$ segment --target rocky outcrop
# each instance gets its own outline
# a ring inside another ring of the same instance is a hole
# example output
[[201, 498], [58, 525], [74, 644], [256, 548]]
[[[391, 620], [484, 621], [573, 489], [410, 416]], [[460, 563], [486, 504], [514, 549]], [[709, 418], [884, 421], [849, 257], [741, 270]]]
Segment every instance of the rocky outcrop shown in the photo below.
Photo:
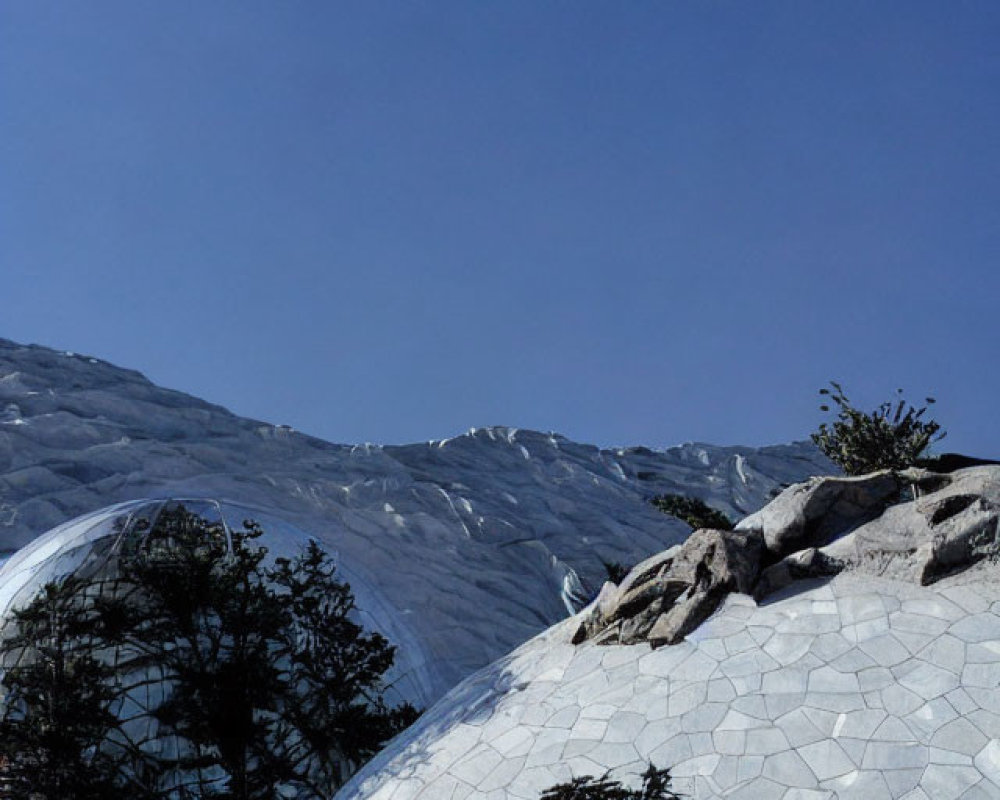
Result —
[[900, 480], [891, 472], [887, 470], [859, 477], [818, 477], [789, 487], [765, 507], [738, 523], [736, 527], [741, 530], [757, 530], [762, 533], [767, 551], [774, 556], [788, 554], [807, 547], [821, 546], [847, 531], [880, 515], [889, 504], [898, 500], [900, 492]]
[[984, 558], [996, 555], [1000, 529], [1000, 465], [963, 469], [946, 476], [921, 471], [910, 475], [920, 484], [937, 486], [936, 490], [913, 501], [890, 507], [878, 518], [858, 527], [819, 550], [823, 556], [843, 563], [844, 567], [863, 573], [905, 580], [925, 585], [968, 567]]
[[686, 542], [641, 564], [633, 570], [619, 588], [607, 583], [573, 638], [575, 643], [594, 637], [601, 643], [632, 644], [649, 640], [654, 646], [677, 643], [712, 614], [725, 596], [733, 592], [749, 593], [760, 570], [760, 560], [763, 553], [763, 538], [758, 531], [732, 531], [701, 529], [692, 534]]
[[1000, 553], [1000, 466], [986, 465], [941, 474], [917, 467], [900, 473], [883, 471], [860, 477], [820, 477], [789, 487], [769, 505], [741, 521], [734, 531], [699, 529], [684, 543], [643, 562], [633, 569], [619, 588], [607, 583], [594, 603], [581, 615], [573, 640], [576, 644], [591, 638], [599, 644], [649, 642], [654, 646], [678, 643], [715, 611], [728, 593], [739, 592], [761, 599], [801, 579], [827, 577], [848, 571], [926, 585]]

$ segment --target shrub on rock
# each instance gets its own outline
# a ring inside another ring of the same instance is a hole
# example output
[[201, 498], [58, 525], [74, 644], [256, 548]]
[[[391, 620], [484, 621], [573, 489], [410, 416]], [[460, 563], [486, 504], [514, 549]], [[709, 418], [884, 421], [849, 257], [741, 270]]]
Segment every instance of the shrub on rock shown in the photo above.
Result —
[[667, 514], [677, 517], [695, 529], [706, 528], [721, 530], [730, 530], [733, 526], [731, 521], [725, 515], [696, 498], [673, 494], [661, 494], [653, 497], [650, 501], [652, 505]]
[[[839, 383], [831, 381], [832, 389], [821, 389], [820, 394], [829, 397], [836, 407], [837, 419], [829, 426], [823, 422], [810, 438], [826, 456], [836, 463], [849, 475], [861, 475], [883, 469], [901, 470], [915, 464], [932, 442], [940, 440], [946, 435], [936, 421], [923, 419], [927, 406], [918, 409], [908, 405], [902, 397], [902, 390], [897, 390], [897, 400], [884, 402], [873, 412], [865, 413], [852, 406]], [[831, 411], [831, 406], [824, 404], [819, 407], [824, 412]], [[927, 397], [927, 405], [935, 403], [934, 398]]]

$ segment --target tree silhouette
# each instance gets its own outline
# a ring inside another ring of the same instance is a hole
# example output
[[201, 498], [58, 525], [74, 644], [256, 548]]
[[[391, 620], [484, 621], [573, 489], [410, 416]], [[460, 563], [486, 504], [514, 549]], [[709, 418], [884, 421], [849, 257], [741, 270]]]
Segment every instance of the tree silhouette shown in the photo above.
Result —
[[379, 633], [367, 633], [350, 618], [355, 607], [349, 585], [337, 580], [332, 560], [314, 541], [297, 558], [269, 560], [259, 525], [249, 521], [233, 532], [174, 503], [162, 509], [152, 525], [135, 525], [98, 577], [73, 577], [46, 586], [25, 609], [15, 612], [13, 632], [0, 643], [6, 708], [0, 725], [0, 751], [8, 761], [0, 770], [15, 800], [152, 800], [156, 799], [271, 800], [280, 796], [329, 797], [357, 767], [418, 715], [410, 704], [391, 709], [384, 699], [383, 676], [393, 663], [394, 649]]
[[539, 800], [679, 800], [680, 796], [670, 790], [671, 777], [669, 770], [656, 768], [650, 763], [643, 777], [641, 789], [630, 790], [617, 781], [611, 780], [607, 773], [599, 778], [588, 776], [577, 777], [568, 782], [552, 786], [543, 792]]
[[308, 796], [328, 796], [350, 773], [417, 716], [411, 705], [390, 709], [383, 698], [382, 676], [392, 665], [395, 649], [378, 633], [367, 633], [349, 618], [355, 604], [348, 585], [337, 580], [331, 558], [313, 541], [300, 556], [267, 565], [267, 550], [257, 543], [263, 532], [255, 522], [245, 522], [243, 530], [228, 532], [220, 523], [210, 523], [180, 505], [161, 513], [147, 539], [120, 558], [119, 574], [123, 590], [97, 604], [104, 640], [132, 654], [131, 668], [160, 672], [169, 687], [153, 714], [160, 725], [160, 738], [173, 736], [179, 745], [174, 756], [161, 755], [165, 771], [185, 777], [199, 797], [239, 800], [271, 800], [279, 787], [300, 789]]
[[124, 780], [120, 772], [124, 756], [101, 748], [119, 722], [109, 709], [116, 695], [110, 668], [92, 655], [88, 639], [92, 620], [85, 603], [85, 582], [71, 577], [44, 585], [31, 603], [14, 612], [1, 646], [5, 669], [2, 680], [4, 708], [0, 724], [0, 751], [4, 759], [2, 774], [6, 795], [13, 800], [109, 800], [134, 797], [133, 791], [123, 788]]

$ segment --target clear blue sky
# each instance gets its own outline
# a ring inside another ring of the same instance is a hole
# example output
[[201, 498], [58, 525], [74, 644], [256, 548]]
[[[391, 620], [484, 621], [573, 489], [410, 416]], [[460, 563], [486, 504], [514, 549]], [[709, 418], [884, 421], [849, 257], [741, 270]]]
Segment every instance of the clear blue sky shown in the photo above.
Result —
[[1, 0], [0, 10], [0, 336], [96, 355], [235, 410], [336, 441], [415, 442], [493, 423], [552, 430], [595, 444], [774, 443], [805, 437], [821, 420], [816, 389], [838, 378], [859, 405], [873, 406], [902, 386], [913, 401], [934, 393], [948, 448], [1000, 457], [1000, 261], [1000, 4], [993, 2], [448, 2], [193, 2]]

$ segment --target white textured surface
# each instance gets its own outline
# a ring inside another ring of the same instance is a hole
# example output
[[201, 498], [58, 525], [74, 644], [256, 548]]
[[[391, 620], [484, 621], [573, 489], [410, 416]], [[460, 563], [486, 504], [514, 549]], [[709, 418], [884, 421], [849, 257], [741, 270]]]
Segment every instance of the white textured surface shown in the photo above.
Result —
[[431, 702], [458, 681], [565, 616], [564, 594], [582, 579], [595, 587], [603, 577], [602, 559], [633, 563], [686, 536], [686, 527], [652, 508], [644, 501], [654, 493], [677, 492], [699, 496], [736, 517], [763, 505], [774, 486], [828, 470], [828, 465], [809, 444], [758, 449], [690, 445], [656, 452], [643, 449], [603, 450], [550, 434], [504, 428], [480, 429], [450, 440], [402, 446], [336, 446], [278, 426], [246, 419], [186, 395], [154, 386], [139, 374], [94, 359], [0, 340], [0, 552], [13, 550], [68, 519], [117, 503], [152, 496], [201, 496], [264, 507], [337, 553], [372, 621], [405, 649], [412, 671], [404, 693], [421, 706]]
[[543, 788], [578, 775], [611, 773], [632, 783], [649, 762], [672, 769], [675, 789], [695, 798], [908, 800], [1000, 797], [1000, 570], [988, 565], [930, 588], [847, 574], [827, 583], [799, 584], [798, 591], [757, 606], [747, 597], [735, 595], [687, 641], [673, 647], [568, 645], [572, 622], [558, 625], [462, 683], [362, 771], [339, 795], [337, 800], [467, 800], [536, 799]]

